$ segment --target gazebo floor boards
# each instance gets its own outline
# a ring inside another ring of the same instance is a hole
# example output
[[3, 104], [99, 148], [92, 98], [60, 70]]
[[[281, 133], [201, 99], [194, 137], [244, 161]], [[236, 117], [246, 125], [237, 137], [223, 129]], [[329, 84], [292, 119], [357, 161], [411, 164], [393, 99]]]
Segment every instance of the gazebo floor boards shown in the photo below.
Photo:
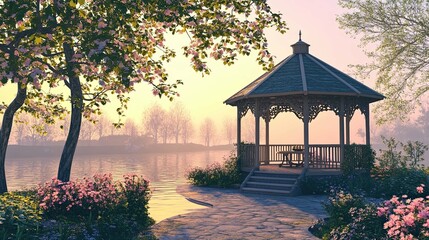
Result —
[[[260, 165], [260, 171], [264, 171], [271, 172], [289, 174], [299, 174], [303, 171], [303, 167], [281, 167], [280, 168], [278, 164], [272, 164], [268, 165]], [[323, 175], [340, 175], [342, 170], [338, 169], [329, 169], [313, 168], [309, 168], [306, 174], [307, 176], [316, 175], [318, 176]]]

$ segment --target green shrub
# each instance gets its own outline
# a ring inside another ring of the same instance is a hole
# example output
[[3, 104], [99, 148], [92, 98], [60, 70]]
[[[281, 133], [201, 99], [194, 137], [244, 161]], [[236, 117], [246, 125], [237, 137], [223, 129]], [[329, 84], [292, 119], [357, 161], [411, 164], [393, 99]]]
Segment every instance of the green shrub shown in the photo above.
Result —
[[149, 217], [148, 206], [151, 195], [151, 192], [149, 186], [149, 181], [145, 179], [141, 176], [134, 174], [124, 175], [124, 181], [119, 183], [118, 184], [120, 197], [120, 201], [119, 208], [119, 209], [124, 208], [128, 218], [135, 221], [142, 227], [147, 227], [153, 224], [154, 220]]
[[344, 226], [352, 222], [352, 217], [349, 210], [357, 208], [357, 209], [365, 207], [365, 202], [362, 196], [356, 195], [355, 196], [342, 190], [333, 190], [328, 202], [324, 204], [324, 208], [327, 213], [329, 217], [329, 224], [333, 227], [339, 227]]
[[[374, 154], [371, 148], [359, 148], [352, 145], [346, 147], [345, 159], [341, 166], [343, 175], [334, 177], [318, 177], [313, 176], [302, 179], [300, 183], [301, 189], [304, 194], [323, 194], [328, 192], [331, 187], [339, 187], [353, 194], [360, 193], [364, 193], [368, 196], [389, 198], [393, 195], [400, 195], [405, 194], [412, 197], [417, 195], [415, 187], [421, 184], [427, 184], [427, 174], [420, 164], [423, 159], [422, 157], [427, 147], [419, 142], [413, 142], [409, 141], [404, 144], [397, 141], [393, 138], [388, 139], [383, 137], [383, 141], [386, 146], [386, 150], [381, 150], [377, 159], [377, 166], [373, 167]], [[397, 150], [400, 145], [404, 151]]]
[[301, 192], [304, 194], [328, 194], [332, 186], [338, 186], [340, 185], [342, 176], [305, 176], [304, 178], [300, 179], [300, 183], [299, 181]]
[[374, 182], [370, 175], [364, 172], [359, 173], [355, 172], [357, 173], [347, 175], [327, 176], [307, 176], [300, 180], [300, 187], [303, 194], [329, 194], [331, 188], [340, 188], [345, 190], [353, 194], [357, 194], [370, 193], [373, 188]]
[[357, 195], [353, 195], [342, 190], [333, 190], [328, 202], [323, 205], [329, 217], [324, 220], [320, 220], [310, 229], [319, 237], [326, 240], [334, 239], [349, 240], [372, 239], [385, 239], [386, 235], [386, 232], [383, 228], [384, 219], [379, 217], [377, 214], [377, 208], [375, 204], [368, 204], [362, 196]]
[[228, 159], [226, 159], [223, 165], [218, 164], [220, 163], [215, 163], [204, 169], [202, 168], [195, 168], [191, 170], [187, 173], [185, 177], [194, 185], [201, 186], [206, 186], [229, 187], [233, 185], [241, 183], [242, 179], [242, 173], [240, 167], [239, 158], [231, 154]]
[[22, 239], [27, 238], [29, 234], [37, 232], [39, 228], [42, 218], [42, 213], [38, 206], [38, 202], [36, 201], [35, 192], [11, 192], [0, 195], [0, 236], [4, 239]]
[[354, 207], [349, 209], [349, 213], [351, 217], [351, 222], [345, 225], [335, 227], [323, 236], [323, 239], [353, 240], [360, 240], [365, 239], [370, 240], [377, 240], [386, 239], [387, 233], [383, 227], [385, 220], [377, 215], [377, 208], [375, 204], [368, 204], [361, 208], [356, 208]]
[[[424, 159], [423, 156], [426, 150], [428, 150], [428, 146], [418, 141], [407, 141], [405, 144], [399, 141], [394, 138], [386, 138], [382, 136], [383, 143], [388, 148], [385, 150], [380, 150], [380, 154], [377, 158], [378, 167], [387, 171], [403, 168], [420, 169], [424, 166], [420, 164]], [[402, 151], [397, 148], [402, 147]]]
[[372, 172], [373, 177], [374, 181], [374, 186], [371, 195], [377, 197], [382, 197], [389, 198], [394, 195], [400, 196], [405, 194], [411, 197], [415, 197], [419, 195], [416, 190], [415, 186], [419, 186], [421, 184], [427, 185], [427, 175], [424, 170], [420, 169], [414, 169], [400, 168], [387, 170], [379, 168], [374, 168]]
[[375, 159], [375, 153], [370, 146], [366, 145], [359, 145], [353, 144], [351, 145], [344, 145], [344, 158], [341, 164], [341, 169], [344, 175], [354, 174], [363, 172], [368, 174], [374, 165]]

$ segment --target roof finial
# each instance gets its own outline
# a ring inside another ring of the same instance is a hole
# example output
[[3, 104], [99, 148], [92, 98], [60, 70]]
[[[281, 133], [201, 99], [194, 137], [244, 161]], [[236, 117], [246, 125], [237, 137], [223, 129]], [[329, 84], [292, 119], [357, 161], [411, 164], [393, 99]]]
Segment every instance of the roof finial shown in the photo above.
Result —
[[301, 35], [301, 30], [299, 30], [299, 41], [301, 41], [301, 37], [302, 33]]

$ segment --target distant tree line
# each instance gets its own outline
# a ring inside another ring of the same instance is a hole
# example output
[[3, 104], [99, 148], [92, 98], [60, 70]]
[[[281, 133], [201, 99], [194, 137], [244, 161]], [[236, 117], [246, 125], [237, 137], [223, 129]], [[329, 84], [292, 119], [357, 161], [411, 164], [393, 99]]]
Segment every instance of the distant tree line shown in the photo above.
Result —
[[[104, 115], [93, 116], [90, 120], [83, 119], [80, 134], [80, 139], [86, 141], [94, 141], [106, 136], [120, 135], [137, 136], [145, 136], [153, 139], [154, 143], [162, 144], [173, 143], [200, 143], [206, 146], [211, 146], [218, 143], [225, 143], [232, 144], [236, 136], [236, 129], [235, 122], [230, 118], [225, 118], [222, 126], [218, 127], [213, 119], [209, 117], [205, 118], [199, 125], [192, 120], [190, 113], [182, 103], [176, 102], [167, 110], [158, 104], [154, 104], [142, 112], [142, 116], [141, 121], [129, 118], [125, 120], [122, 128], [117, 128], [115, 122]], [[69, 118], [66, 117], [64, 121], [57, 121], [53, 124], [48, 124], [43, 120], [35, 118], [30, 114], [26, 113], [22, 113], [16, 118], [15, 129], [12, 134], [12, 142], [21, 145], [40, 145], [60, 141], [64, 141], [68, 134]]]

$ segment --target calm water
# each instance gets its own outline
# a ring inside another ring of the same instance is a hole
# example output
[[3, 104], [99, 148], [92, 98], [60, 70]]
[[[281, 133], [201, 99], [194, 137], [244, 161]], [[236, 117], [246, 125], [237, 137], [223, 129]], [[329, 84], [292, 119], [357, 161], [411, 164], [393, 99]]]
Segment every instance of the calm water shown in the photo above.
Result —
[[[158, 222], [166, 218], [177, 215], [186, 213], [195, 209], [204, 208], [204, 207], [189, 202], [182, 196], [176, 193], [176, 186], [186, 183], [185, 175], [186, 171], [194, 167], [204, 167], [215, 162], [223, 162], [225, 157], [229, 156], [230, 150], [224, 150], [220, 151], [195, 152], [183, 153], [153, 154], [102, 155], [82, 156], [75, 156], [72, 169], [72, 178], [81, 178], [84, 176], [91, 176], [95, 173], [112, 173], [115, 180], [120, 180], [125, 173], [136, 173], [143, 176], [151, 181], [151, 186], [154, 191], [151, 198], [149, 206], [150, 215]], [[35, 186], [39, 183], [49, 180], [56, 175], [59, 162], [59, 156], [48, 158], [10, 158], [6, 159], [6, 172], [9, 190], [17, 190], [29, 187]]]

